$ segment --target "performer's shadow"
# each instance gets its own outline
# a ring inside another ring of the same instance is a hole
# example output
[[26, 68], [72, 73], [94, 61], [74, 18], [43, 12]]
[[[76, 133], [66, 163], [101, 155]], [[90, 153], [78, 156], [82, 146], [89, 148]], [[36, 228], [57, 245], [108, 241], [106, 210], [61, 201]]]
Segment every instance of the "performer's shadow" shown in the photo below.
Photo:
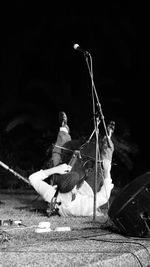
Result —
[[17, 210], [21, 210], [20, 211], [24, 210], [28, 212], [37, 213], [42, 215], [46, 215], [47, 203], [38, 195], [34, 195], [34, 196], [27, 198], [23, 198], [19, 197], [19, 201], [21, 205], [14, 208]]

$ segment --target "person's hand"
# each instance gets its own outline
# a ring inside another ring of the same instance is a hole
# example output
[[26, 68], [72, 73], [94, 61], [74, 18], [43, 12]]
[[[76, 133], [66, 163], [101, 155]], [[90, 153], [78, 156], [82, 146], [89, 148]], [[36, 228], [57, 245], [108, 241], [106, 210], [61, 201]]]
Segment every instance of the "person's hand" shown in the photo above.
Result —
[[60, 164], [62, 165], [57, 165], [59, 166], [55, 167], [56, 169], [56, 173], [61, 174], [65, 174], [71, 171], [72, 167], [70, 165], [64, 164]]

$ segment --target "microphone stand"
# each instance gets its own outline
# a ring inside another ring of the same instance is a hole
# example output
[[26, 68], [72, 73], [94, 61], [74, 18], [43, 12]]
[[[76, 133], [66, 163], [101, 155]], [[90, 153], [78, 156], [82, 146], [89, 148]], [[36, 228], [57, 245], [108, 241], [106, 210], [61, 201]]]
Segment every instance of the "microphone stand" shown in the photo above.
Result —
[[[99, 139], [99, 129], [98, 127], [101, 121], [102, 121], [104, 128], [106, 138], [109, 148], [110, 146], [109, 139], [107, 130], [102, 109], [97, 93], [93, 77], [93, 73], [92, 58], [90, 53], [86, 54], [85, 52], [84, 54], [89, 72], [91, 80], [92, 97], [93, 107], [93, 112], [94, 126], [94, 130], [90, 138], [92, 138], [92, 137], [95, 132], [96, 136], [96, 147], [95, 164], [95, 168], [94, 187], [94, 196], [93, 215], [93, 219], [95, 222], [96, 216], [96, 202], [97, 186], [98, 168], [98, 162], [100, 162], [100, 158]], [[96, 100], [96, 104], [98, 111], [99, 112], [95, 112], [95, 102]], [[90, 65], [88, 61], [88, 60], [88, 56], [90, 59]]]

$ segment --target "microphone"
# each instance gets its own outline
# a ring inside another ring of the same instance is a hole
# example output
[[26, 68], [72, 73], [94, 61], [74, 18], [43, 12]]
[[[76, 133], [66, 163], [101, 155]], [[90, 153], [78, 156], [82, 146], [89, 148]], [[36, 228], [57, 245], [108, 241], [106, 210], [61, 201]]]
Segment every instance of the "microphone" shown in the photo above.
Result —
[[74, 44], [73, 47], [76, 51], [77, 50], [82, 53], [86, 56], [90, 55], [91, 54], [87, 51], [81, 48], [78, 44]]

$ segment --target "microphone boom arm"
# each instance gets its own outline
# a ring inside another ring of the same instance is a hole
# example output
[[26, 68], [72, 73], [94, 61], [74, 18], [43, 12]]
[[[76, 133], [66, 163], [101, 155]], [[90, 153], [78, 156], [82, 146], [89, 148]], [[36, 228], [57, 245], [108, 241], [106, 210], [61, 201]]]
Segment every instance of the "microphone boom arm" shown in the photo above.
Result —
[[25, 182], [30, 185], [30, 182], [18, 173], [12, 169], [7, 165], [1, 161], [0, 160], [0, 165], [7, 170], [12, 173], [13, 173], [13, 175], [17, 176], [17, 177]]

